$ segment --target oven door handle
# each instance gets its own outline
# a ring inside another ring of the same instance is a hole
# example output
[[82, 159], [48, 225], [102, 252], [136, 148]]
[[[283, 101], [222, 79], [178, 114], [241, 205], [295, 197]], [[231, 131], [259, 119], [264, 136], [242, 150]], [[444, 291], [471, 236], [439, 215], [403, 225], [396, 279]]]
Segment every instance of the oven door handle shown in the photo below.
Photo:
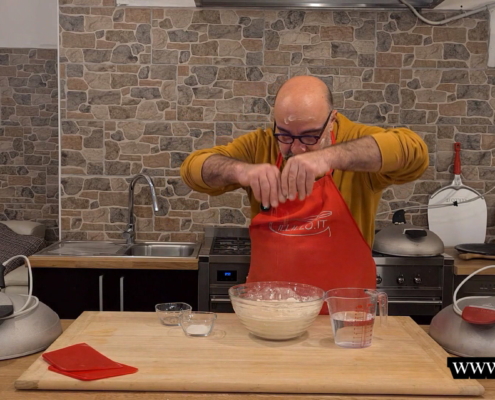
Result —
[[215, 303], [220, 303], [229, 302], [231, 301], [230, 298], [212, 298], [211, 297], [210, 302]]
[[431, 300], [424, 300], [426, 301], [418, 300], [388, 300], [389, 305], [390, 304], [412, 304], [431, 305], [441, 305], [443, 304], [441, 300], [435, 300], [437, 301]]

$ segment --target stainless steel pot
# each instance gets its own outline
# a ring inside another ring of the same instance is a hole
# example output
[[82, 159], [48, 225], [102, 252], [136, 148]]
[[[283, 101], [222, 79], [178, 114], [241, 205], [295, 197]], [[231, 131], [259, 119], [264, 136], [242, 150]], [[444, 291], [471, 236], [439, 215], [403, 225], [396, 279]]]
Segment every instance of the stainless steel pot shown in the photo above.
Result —
[[428, 257], [440, 255], [444, 252], [444, 245], [441, 239], [434, 233], [427, 229], [416, 227], [405, 222], [404, 210], [398, 210], [393, 217], [393, 224], [380, 230], [375, 236], [373, 247], [373, 251], [389, 255], [411, 257]]

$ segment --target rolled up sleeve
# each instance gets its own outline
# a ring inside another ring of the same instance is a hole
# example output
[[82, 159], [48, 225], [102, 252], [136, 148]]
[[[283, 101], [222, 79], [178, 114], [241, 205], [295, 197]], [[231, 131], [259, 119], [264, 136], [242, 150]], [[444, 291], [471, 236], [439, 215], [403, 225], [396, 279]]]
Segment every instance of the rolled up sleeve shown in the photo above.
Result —
[[180, 169], [181, 177], [186, 184], [193, 190], [215, 196], [230, 191], [235, 190], [241, 187], [240, 185], [232, 185], [216, 188], [212, 188], [205, 183], [202, 176], [202, 169], [205, 162], [211, 155], [221, 155], [245, 162], [250, 163], [254, 163], [257, 144], [259, 137], [264, 134], [260, 128], [258, 130], [244, 135], [234, 140], [230, 143], [226, 145], [218, 146], [208, 149], [199, 150], [194, 152], [187, 157], [182, 164]]
[[386, 130], [372, 134], [380, 150], [382, 161], [381, 170], [377, 173], [373, 174], [372, 181], [374, 189], [381, 189], [392, 184], [401, 184], [413, 181], [421, 177], [429, 165], [428, 150], [426, 145], [419, 135], [408, 129], [404, 128], [398, 128], [396, 129]]

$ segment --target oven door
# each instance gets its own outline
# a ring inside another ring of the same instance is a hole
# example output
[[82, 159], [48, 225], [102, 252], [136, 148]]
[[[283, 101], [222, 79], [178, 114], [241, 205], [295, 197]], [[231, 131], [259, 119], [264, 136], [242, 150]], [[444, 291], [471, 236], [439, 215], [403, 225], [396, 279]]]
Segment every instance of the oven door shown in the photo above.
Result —
[[234, 312], [230, 299], [228, 295], [211, 295], [210, 298], [210, 307], [209, 307], [211, 312], [220, 313], [232, 313]]
[[389, 315], [394, 316], [435, 316], [442, 308], [442, 300], [439, 298], [405, 297], [389, 297], [388, 301]]
[[210, 295], [228, 295], [228, 289], [233, 286], [247, 282], [246, 281], [249, 269], [249, 263], [209, 263], [209, 283]]
[[[472, 277], [462, 286], [457, 294], [457, 299], [464, 297], [473, 296], [495, 296], [495, 276], [487, 275], [479, 275]], [[461, 275], [456, 275], [454, 278], [454, 285], [456, 289], [459, 285], [467, 276]]]

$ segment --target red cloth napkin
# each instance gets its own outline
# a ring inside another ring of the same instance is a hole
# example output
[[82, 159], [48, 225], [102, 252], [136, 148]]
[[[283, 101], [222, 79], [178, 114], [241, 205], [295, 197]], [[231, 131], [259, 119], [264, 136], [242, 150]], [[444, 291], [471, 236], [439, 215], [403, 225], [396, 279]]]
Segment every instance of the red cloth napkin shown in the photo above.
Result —
[[44, 353], [41, 357], [50, 364], [49, 370], [82, 380], [93, 380], [135, 373], [139, 370], [134, 367], [118, 363], [110, 359], [85, 343], [81, 343], [53, 351]]

